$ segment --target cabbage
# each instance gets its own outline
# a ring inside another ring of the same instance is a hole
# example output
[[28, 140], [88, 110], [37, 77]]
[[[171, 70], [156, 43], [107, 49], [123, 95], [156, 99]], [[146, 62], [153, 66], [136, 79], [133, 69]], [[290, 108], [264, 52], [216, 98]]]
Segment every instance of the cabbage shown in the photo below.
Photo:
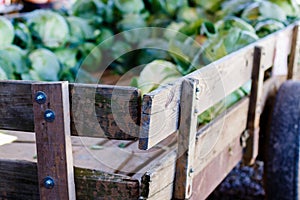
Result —
[[115, 5], [117, 9], [121, 12], [125, 14], [130, 13], [137, 13], [141, 12], [144, 8], [144, 4], [143, 1], [139, 0], [114, 0]]
[[9, 45], [13, 42], [14, 36], [14, 28], [12, 24], [9, 20], [5, 18], [0, 16], [0, 47], [7, 46], [5, 45]]
[[177, 67], [172, 63], [167, 61], [161, 60], [156, 60], [146, 65], [140, 74], [140, 76], [134, 81], [137, 86], [141, 91], [142, 95], [143, 95], [155, 89], [161, 85], [163, 85], [171, 82], [176, 80], [181, 77], [182, 77], [181, 72], [177, 71]]
[[23, 73], [28, 72], [29, 69], [28, 68], [26, 58], [26, 52], [19, 47], [15, 45], [11, 45], [1, 48], [0, 46], [0, 59], [4, 62], [5, 62], [9, 65], [11, 65], [11, 67], [14, 73], [22, 74]]
[[49, 50], [40, 48], [33, 51], [29, 54], [29, 58], [31, 62], [31, 66], [34, 72], [33, 74], [29, 74], [33, 80], [38, 79], [48, 81], [57, 81], [59, 80], [59, 76], [60, 66], [59, 61], [55, 54], [50, 51]]
[[[88, 22], [88, 21], [82, 18], [77, 17], [73, 16], [69, 16], [71, 17], [67, 17], [66, 19], [69, 25], [70, 29], [70, 41], [74, 43], [80, 43], [86, 40], [90, 40], [95, 39], [96, 35], [95, 36], [96, 31]], [[99, 33], [100, 35], [100, 31], [98, 29]]]
[[41, 40], [42, 44], [50, 48], [56, 48], [65, 44], [65, 43], [69, 38], [69, 28], [67, 23], [65, 19], [59, 14], [55, 12], [48, 10], [36, 10], [29, 14], [27, 23], [29, 27], [34, 35], [36, 37]]

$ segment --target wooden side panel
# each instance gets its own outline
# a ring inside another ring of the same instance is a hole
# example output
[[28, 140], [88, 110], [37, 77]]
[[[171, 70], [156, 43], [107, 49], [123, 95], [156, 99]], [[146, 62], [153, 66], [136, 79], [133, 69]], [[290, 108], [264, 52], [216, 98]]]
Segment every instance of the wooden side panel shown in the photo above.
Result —
[[[71, 134], [76, 136], [107, 137], [114, 139], [133, 139], [137, 137], [139, 133], [140, 111], [140, 94], [138, 89], [130, 87], [109, 86], [99, 85], [77, 84], [69, 84], [70, 97], [70, 101], [72, 115], [71, 122]], [[31, 91], [31, 86], [32, 82], [24, 81], [0, 81], [0, 129], [16, 130], [33, 132], [34, 130]]]
[[233, 139], [233, 141], [229, 145], [224, 148], [222, 152], [209, 163], [205, 167], [201, 172], [194, 177], [193, 192], [191, 200], [205, 200], [208, 196], [218, 185], [226, 176], [241, 159], [243, 153], [243, 149], [240, 144], [240, 137], [238, 137]]
[[[74, 183], [73, 160], [70, 133], [69, 94], [67, 82], [58, 82], [56, 83], [38, 83], [32, 85], [32, 93], [34, 117], [34, 122], [36, 138], [38, 168], [39, 190], [41, 199], [75, 199], [75, 187]], [[43, 103], [36, 100], [40, 99], [44, 98]], [[47, 178], [50, 183], [47, 185]]]
[[72, 135], [98, 137], [107, 137], [113, 139], [133, 139], [137, 137], [139, 133], [140, 111], [140, 96], [139, 91], [135, 88], [129, 87], [106, 86], [79, 84], [70, 84], [70, 90], [72, 121]]
[[201, 171], [218, 155], [236, 138], [241, 136], [241, 134], [246, 128], [249, 99], [245, 98], [237, 103], [234, 107], [229, 110], [225, 116], [219, 116], [218, 119], [204, 127], [199, 131], [199, 135], [197, 138], [196, 145], [194, 162], [195, 170], [195, 175]]
[[[78, 168], [74, 168], [75, 176], [76, 195], [77, 199], [89, 200], [90, 199], [121, 199], [127, 200], [138, 199], [139, 195], [139, 183], [138, 181], [125, 176], [120, 176], [108, 174], [101, 171]], [[36, 163], [25, 161], [18, 161], [0, 160], [0, 199], [27, 199], [38, 200], [39, 198], [37, 168]]]
[[31, 82], [23, 81], [1, 81], [0, 84], [0, 129], [18, 130], [29, 131], [33, 132], [34, 128], [33, 117], [32, 101], [31, 94]]
[[[274, 61], [276, 44], [276, 40], [280, 34], [280, 36], [285, 35], [286, 37], [290, 37], [294, 24], [283, 30], [270, 35], [246, 47], [226, 56], [211, 64], [188, 75], [187, 77], [199, 80], [200, 93], [199, 94], [199, 114], [205, 110], [250, 80], [253, 62], [253, 54], [255, 46], [260, 46], [263, 50], [263, 58], [261, 62], [265, 69], [267, 69], [271, 67]], [[149, 149], [160, 141], [174, 132], [178, 129], [179, 109], [180, 86], [182, 79], [172, 84], [170, 84], [156, 90], [148, 94], [144, 95], [143, 100], [141, 122], [142, 130], [140, 136], [140, 149]]]

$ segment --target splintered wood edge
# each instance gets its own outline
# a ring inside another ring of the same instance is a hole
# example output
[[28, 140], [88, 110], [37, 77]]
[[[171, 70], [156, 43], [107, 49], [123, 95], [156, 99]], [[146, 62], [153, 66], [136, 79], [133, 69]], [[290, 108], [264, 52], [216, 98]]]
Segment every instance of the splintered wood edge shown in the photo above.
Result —
[[[264, 71], [273, 65], [276, 46], [276, 39], [283, 34], [287, 36], [290, 36], [296, 24], [292, 24], [282, 30], [278, 31], [259, 40], [210, 64], [186, 76], [186, 77], [191, 78], [198, 79], [201, 87], [201, 84], [205, 85], [205, 81], [202, 80], [201, 74], [208, 74], [209, 71], [217, 71], [213, 68], [217, 68], [221, 75], [221, 79], [225, 86], [225, 96], [237, 89], [251, 79], [251, 73], [253, 58], [254, 47], [258, 46], [262, 47], [263, 51], [262, 66], [264, 66]], [[165, 110], [161, 109], [162, 105], [167, 105], [169, 100], [168, 95], [170, 90], [181, 84], [182, 79], [175, 81], [175, 82], [146, 94], [143, 97], [141, 116], [141, 124], [140, 143], [139, 148], [145, 150], [149, 149], [171, 134], [178, 130], [179, 106], [176, 105], [172, 108]], [[205, 92], [201, 94], [200, 113], [207, 109], [215, 103], [222, 99], [215, 98], [214, 100], [208, 99], [209, 94]], [[240, 73], [238, 76], [222, 74], [228, 69], [242, 72], [245, 74]], [[172, 100], [177, 102], [181, 92], [176, 92]], [[163, 125], [168, 124], [161, 131], [157, 131], [157, 127], [165, 126]], [[237, 58], [241, 62], [235, 62]], [[240, 81], [235, 81], [237, 77]], [[246, 70], [247, 66], [250, 70]]]
[[[108, 96], [108, 101], [106, 103], [102, 103], [102, 106], [106, 106], [108, 108], [102, 108], [107, 110], [111, 109], [109, 97], [112, 93], [116, 93], [121, 92], [124, 98], [122, 99], [115, 98], [114, 100], [124, 106], [128, 106], [127, 110], [122, 110], [122, 114], [117, 118], [123, 119], [122, 123], [125, 127], [126, 130], [131, 130], [128, 134], [116, 128], [118, 124], [114, 123], [114, 116], [109, 113], [95, 113], [101, 117], [102, 123], [99, 125], [107, 129], [107, 135], [100, 133], [85, 132], [82, 136], [89, 137], [108, 137], [112, 139], [127, 139], [132, 140], [137, 138], [139, 134], [140, 112], [140, 91], [136, 88], [130, 87], [102, 85], [80, 84], [69, 84], [70, 100], [72, 105], [72, 95], [71, 90], [75, 87], [91, 90], [94, 89], [103, 92], [103, 95]], [[0, 129], [23, 131], [34, 132], [33, 113], [32, 106], [31, 87], [32, 83], [38, 83], [34, 81], [24, 81], [6, 80], [4, 81], [0, 81], [0, 88], [3, 88], [0, 92], [0, 106], [0, 113], [2, 114], [0, 118]], [[77, 132], [71, 125], [71, 134], [74, 136], [78, 136]], [[102, 118], [109, 120], [111, 122], [106, 125]], [[113, 124], [114, 128], [109, 128]]]

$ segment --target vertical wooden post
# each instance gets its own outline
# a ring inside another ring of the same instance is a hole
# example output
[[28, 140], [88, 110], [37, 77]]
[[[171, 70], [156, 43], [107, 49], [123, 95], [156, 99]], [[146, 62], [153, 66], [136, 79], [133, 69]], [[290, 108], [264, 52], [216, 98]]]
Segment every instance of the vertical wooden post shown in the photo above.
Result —
[[249, 106], [246, 132], [249, 136], [246, 141], [246, 147], [243, 159], [244, 164], [250, 165], [253, 164], [258, 154], [259, 131], [259, 123], [261, 111], [261, 99], [263, 87], [264, 71], [262, 64], [261, 66], [262, 52], [262, 47], [255, 47], [254, 52], [252, 75], [252, 82]]
[[176, 167], [176, 171], [174, 189], [174, 199], [187, 199], [191, 196], [192, 192], [193, 166], [193, 162], [195, 147], [197, 127], [197, 119], [196, 102], [196, 91], [197, 81], [192, 79], [185, 79], [182, 83], [181, 95], [180, 102], [180, 120], [178, 136], [178, 147]]
[[34, 83], [32, 86], [33, 108], [34, 116], [34, 124], [36, 137], [37, 155], [37, 160], [40, 198], [46, 200], [59, 199], [63, 200], [71, 199], [71, 200], [75, 199], [75, 189], [73, 168], [72, 149], [70, 135], [70, 123], [68, 82], [57, 82], [55, 83]]
[[297, 74], [299, 79], [300, 75], [300, 70], [298, 66], [299, 58], [300, 44], [299, 33], [300, 31], [298, 23], [294, 28], [293, 31], [293, 35], [291, 47], [291, 50], [288, 62], [288, 72], [287, 79], [293, 79]]

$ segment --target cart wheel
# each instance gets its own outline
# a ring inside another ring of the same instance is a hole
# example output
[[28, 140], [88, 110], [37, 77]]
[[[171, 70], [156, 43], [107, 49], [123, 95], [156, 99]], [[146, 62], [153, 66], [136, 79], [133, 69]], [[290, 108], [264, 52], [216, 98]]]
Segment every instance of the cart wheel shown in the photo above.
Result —
[[300, 188], [299, 179], [300, 175], [299, 173], [300, 167], [299, 163], [300, 123], [300, 82], [290, 81], [286, 81], [280, 88], [277, 95], [271, 123], [271, 130], [266, 148], [265, 177], [266, 178], [265, 183], [266, 194], [268, 199], [293, 200], [297, 200], [299, 197]]

